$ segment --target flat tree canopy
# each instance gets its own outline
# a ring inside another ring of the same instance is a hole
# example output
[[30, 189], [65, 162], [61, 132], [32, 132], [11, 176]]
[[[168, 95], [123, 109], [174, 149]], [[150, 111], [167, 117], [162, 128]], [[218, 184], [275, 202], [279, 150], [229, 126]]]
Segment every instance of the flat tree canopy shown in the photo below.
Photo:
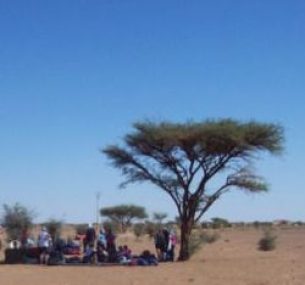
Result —
[[154, 220], [159, 224], [161, 225], [163, 220], [167, 218], [168, 214], [167, 216], [167, 213], [159, 212], [154, 212], [153, 215], [153, 220]]
[[111, 207], [102, 208], [100, 211], [101, 215], [108, 218], [112, 221], [120, 225], [122, 230], [124, 231], [128, 225], [129, 226], [131, 224], [132, 220], [137, 219], [143, 219], [147, 217], [147, 215], [144, 207], [133, 205], [126, 205], [122, 204], [124, 205], [119, 205]]
[[[124, 137], [124, 146], [112, 145], [102, 150], [112, 162], [114, 166], [121, 170], [126, 179], [120, 186], [124, 186], [130, 183], [147, 181], [159, 187], [171, 197], [175, 204], [181, 220], [181, 246], [179, 260], [185, 260], [189, 258], [188, 243], [193, 225], [197, 222], [219, 197], [230, 190], [241, 189], [251, 192], [262, 192], [267, 191], [267, 185], [263, 179], [257, 175], [250, 166], [259, 153], [266, 152], [273, 154], [280, 154], [283, 146], [283, 129], [280, 125], [264, 123], [259, 123], [254, 121], [242, 122], [230, 119], [222, 119], [218, 120], [208, 120], [200, 122], [175, 123], [167, 122], [156, 123], [147, 121], [134, 124], [134, 131]], [[216, 176], [218, 183], [210, 183], [215, 181]], [[223, 183], [218, 185], [221, 178]]]

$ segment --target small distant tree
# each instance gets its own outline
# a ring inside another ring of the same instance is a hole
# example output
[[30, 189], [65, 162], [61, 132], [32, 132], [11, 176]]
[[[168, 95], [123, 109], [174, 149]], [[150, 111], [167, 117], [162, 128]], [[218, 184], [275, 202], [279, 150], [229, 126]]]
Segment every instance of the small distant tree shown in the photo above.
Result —
[[16, 205], [10, 206], [6, 204], [3, 205], [3, 210], [4, 212], [1, 221], [6, 231], [8, 240], [21, 240], [23, 236], [27, 234], [28, 231], [32, 228], [33, 224], [34, 215], [33, 211], [18, 203], [14, 204]]
[[229, 191], [239, 189], [254, 193], [265, 192], [268, 188], [263, 179], [257, 175], [250, 164], [258, 154], [264, 152], [275, 154], [281, 153], [283, 138], [283, 127], [273, 124], [259, 123], [254, 121], [242, 122], [230, 119], [221, 119], [219, 120], [208, 120], [200, 122], [175, 123], [167, 122], [156, 123], [147, 121], [134, 124], [134, 131], [125, 136], [123, 146], [115, 145], [109, 146], [102, 151], [112, 161], [114, 166], [121, 170], [126, 179], [121, 185], [123, 187], [130, 183], [143, 182], [149, 182], [161, 189], [171, 198], [177, 209], [181, 222], [181, 243], [179, 257], [180, 262], [190, 258], [189, 243], [192, 230], [194, 226], [220, 197]]
[[153, 214], [153, 219], [156, 223], [160, 225], [162, 224], [164, 219], [165, 219], [169, 216], [165, 213], [161, 212], [156, 212], [154, 213]]
[[212, 221], [212, 228], [216, 229], [223, 228], [231, 227], [231, 225], [228, 220], [221, 218], [216, 217], [211, 219]]
[[130, 226], [133, 220], [137, 219], [142, 220], [140, 219], [144, 219], [148, 216], [147, 215], [144, 207], [133, 205], [119, 205], [117, 206], [102, 208], [100, 211], [101, 216], [103, 216], [120, 225], [122, 231], [126, 231], [127, 227]]

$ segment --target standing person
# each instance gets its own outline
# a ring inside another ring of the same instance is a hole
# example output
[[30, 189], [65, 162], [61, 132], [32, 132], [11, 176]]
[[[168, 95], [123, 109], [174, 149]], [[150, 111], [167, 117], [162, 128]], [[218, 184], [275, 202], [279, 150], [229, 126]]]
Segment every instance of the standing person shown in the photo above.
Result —
[[175, 247], [177, 243], [177, 237], [175, 231], [172, 229], [170, 232], [169, 236], [168, 251], [167, 249], [168, 254], [167, 258], [168, 260], [173, 262], [175, 259]]
[[96, 233], [94, 228], [92, 224], [90, 224], [92, 223], [88, 224], [88, 227], [86, 231], [85, 237], [83, 242], [84, 244], [84, 252], [86, 251], [87, 247], [95, 248], [94, 247], [96, 237]]
[[109, 227], [106, 232], [106, 234], [107, 250], [109, 257], [109, 262], [116, 262], [117, 260], [116, 242], [116, 237], [113, 233], [110, 227]]
[[159, 261], [163, 261], [163, 253], [165, 246], [166, 243], [164, 234], [162, 230], [160, 228], [155, 235], [154, 239], [155, 245], [157, 256]]
[[162, 259], [163, 261], [167, 261], [168, 259], [168, 252], [169, 240], [169, 236], [170, 236], [169, 232], [167, 228], [165, 228], [162, 230], [164, 238], [164, 243], [162, 249]]
[[47, 264], [48, 261], [50, 248], [52, 244], [52, 240], [50, 235], [47, 230], [45, 226], [42, 226], [41, 231], [39, 234], [38, 239], [39, 254], [40, 254], [39, 258], [40, 264]]
[[102, 227], [100, 230], [98, 237], [97, 244], [98, 245], [103, 245], [105, 249], [106, 247], [107, 249], [107, 245], [106, 234], [104, 228]]

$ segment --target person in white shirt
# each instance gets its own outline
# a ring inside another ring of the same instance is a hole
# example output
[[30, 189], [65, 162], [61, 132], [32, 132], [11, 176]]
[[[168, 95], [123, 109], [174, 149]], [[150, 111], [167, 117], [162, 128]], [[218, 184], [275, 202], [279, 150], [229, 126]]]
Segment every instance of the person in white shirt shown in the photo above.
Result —
[[44, 225], [41, 229], [41, 232], [39, 233], [38, 240], [38, 244], [40, 255], [40, 263], [42, 264], [46, 264], [48, 260], [49, 254], [49, 250], [52, 244], [52, 240], [50, 235], [47, 230], [45, 226]]

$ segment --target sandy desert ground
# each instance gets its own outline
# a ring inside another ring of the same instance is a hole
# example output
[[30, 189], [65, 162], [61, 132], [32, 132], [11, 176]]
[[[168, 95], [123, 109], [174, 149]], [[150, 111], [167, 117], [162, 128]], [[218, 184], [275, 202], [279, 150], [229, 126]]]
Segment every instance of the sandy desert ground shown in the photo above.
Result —
[[[305, 285], [305, 229], [281, 229], [276, 232], [278, 237], [276, 250], [269, 252], [262, 252], [257, 250], [257, 242], [262, 235], [260, 230], [251, 229], [241, 230], [234, 229], [222, 230], [220, 239], [212, 244], [206, 244], [189, 262], [181, 263], [177, 262], [173, 263], [161, 264], [156, 267], [122, 267], [118, 266], [106, 267], [70, 267], [58, 266], [54, 267], [35, 265], [0, 265], [0, 285], [51, 285], [116, 284], [193, 284], [224, 285], [228, 284], [239, 285]], [[149, 239], [144, 237], [141, 241], [136, 241], [134, 237], [130, 235], [119, 236], [119, 243], [128, 243], [135, 252], [139, 252], [144, 249], [153, 249], [153, 244]]]

